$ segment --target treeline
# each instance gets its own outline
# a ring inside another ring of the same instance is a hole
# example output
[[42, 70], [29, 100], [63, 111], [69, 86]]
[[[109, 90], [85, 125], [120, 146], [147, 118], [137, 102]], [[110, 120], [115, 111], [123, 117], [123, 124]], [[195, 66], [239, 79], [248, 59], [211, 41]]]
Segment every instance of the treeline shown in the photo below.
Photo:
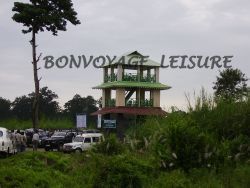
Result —
[[[97, 104], [98, 106], [98, 101], [91, 96], [83, 97], [77, 94], [70, 100], [65, 103], [62, 108], [56, 100], [58, 99], [58, 95], [47, 87], [40, 88], [40, 102], [39, 117], [40, 119], [44, 118], [53, 119], [67, 118], [74, 121], [77, 113], [83, 113], [87, 114], [89, 121], [94, 121], [95, 117], [90, 116], [90, 114], [98, 109]], [[31, 120], [32, 110], [32, 105], [35, 95], [33, 91], [32, 93], [18, 97], [17, 96], [13, 102], [7, 99], [0, 97], [0, 121], [13, 118], [19, 120]]]

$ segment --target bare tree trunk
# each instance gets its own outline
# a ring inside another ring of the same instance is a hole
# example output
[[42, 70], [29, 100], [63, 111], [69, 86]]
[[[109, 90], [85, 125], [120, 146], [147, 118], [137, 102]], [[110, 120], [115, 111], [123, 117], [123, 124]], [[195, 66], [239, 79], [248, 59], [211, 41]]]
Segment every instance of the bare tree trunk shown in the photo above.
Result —
[[33, 128], [35, 129], [39, 127], [39, 94], [39, 84], [38, 73], [37, 62], [39, 61], [39, 57], [37, 60], [36, 49], [36, 39], [35, 32], [33, 29], [32, 34], [32, 39], [31, 41], [32, 49], [33, 63], [32, 61], [33, 67], [33, 71], [35, 87], [35, 94], [33, 103], [32, 108], [32, 116]]

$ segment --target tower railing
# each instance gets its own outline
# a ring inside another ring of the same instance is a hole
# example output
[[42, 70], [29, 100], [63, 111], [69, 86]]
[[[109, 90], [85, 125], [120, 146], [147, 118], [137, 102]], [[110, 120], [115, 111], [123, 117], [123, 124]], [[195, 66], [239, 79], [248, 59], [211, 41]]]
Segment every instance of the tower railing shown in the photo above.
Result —
[[[141, 78], [138, 74], [126, 73], [123, 76], [122, 81], [140, 82], [146, 82], [155, 83], [156, 81], [156, 75], [154, 74], [155, 75], [151, 75], [141, 76]], [[104, 82], [112, 82], [117, 81], [117, 74], [113, 73], [105, 75]]]
[[105, 75], [104, 82], [110, 82], [117, 81], [117, 74], [113, 73]]
[[[125, 106], [128, 107], [153, 107], [153, 100], [151, 99], [140, 100], [140, 102], [139, 104], [139, 100], [135, 99], [128, 99], [130, 100], [126, 101]], [[115, 107], [116, 105], [116, 100], [114, 99], [110, 99], [105, 101], [105, 106], [108, 107]]]
[[115, 107], [116, 103], [116, 100], [114, 99], [110, 99], [105, 101], [105, 106], [110, 107]]
[[151, 99], [140, 100], [140, 102], [139, 104], [139, 100], [135, 99], [129, 99], [128, 102], [127, 100], [125, 105], [129, 107], [152, 107], [153, 105], [153, 100]]
[[156, 75], [151, 75], [141, 76], [137, 74], [127, 73], [126, 72], [123, 76], [123, 79], [121, 80], [125, 81], [144, 82], [149, 82], [153, 83], [156, 82]]

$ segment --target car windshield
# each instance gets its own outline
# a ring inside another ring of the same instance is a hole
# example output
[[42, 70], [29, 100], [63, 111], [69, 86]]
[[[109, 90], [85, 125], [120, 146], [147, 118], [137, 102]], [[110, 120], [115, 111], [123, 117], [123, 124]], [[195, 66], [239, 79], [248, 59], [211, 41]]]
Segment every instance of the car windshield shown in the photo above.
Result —
[[56, 132], [52, 135], [55, 136], [59, 136], [63, 137], [67, 134], [64, 132]]
[[85, 137], [75, 137], [73, 141], [74, 142], [83, 142], [84, 138]]
[[3, 135], [3, 132], [1, 130], [0, 132], [0, 137], [4, 136]]

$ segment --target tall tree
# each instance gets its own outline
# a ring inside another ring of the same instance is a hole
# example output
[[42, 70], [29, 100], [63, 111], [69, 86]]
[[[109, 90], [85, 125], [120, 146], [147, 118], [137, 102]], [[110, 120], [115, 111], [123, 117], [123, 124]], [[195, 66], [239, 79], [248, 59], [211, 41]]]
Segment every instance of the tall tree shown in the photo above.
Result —
[[32, 115], [32, 98], [31, 98], [28, 96], [24, 95], [20, 97], [16, 97], [12, 104], [12, 110], [13, 116], [19, 119], [24, 120], [29, 120]]
[[[59, 114], [60, 109], [59, 105], [57, 101], [54, 100], [58, 98], [58, 95], [47, 87], [43, 87], [42, 89], [41, 87], [39, 94], [40, 104], [39, 117], [43, 116], [51, 118], [51, 117], [55, 117]], [[30, 94], [19, 97], [16, 98], [12, 104], [12, 111], [13, 115], [19, 119], [29, 120], [32, 115], [32, 101], [34, 101], [35, 96], [35, 92], [30, 93]]]
[[234, 69], [230, 68], [231, 69], [227, 69], [223, 70], [217, 78], [217, 81], [213, 84], [215, 84], [213, 88], [215, 91], [215, 96], [226, 100], [236, 100], [236, 101], [241, 99], [245, 96], [247, 96], [247, 82], [248, 80], [244, 74], [238, 69]]
[[[60, 110], [59, 103], [55, 100], [58, 99], [58, 95], [47, 87], [44, 87], [40, 89], [39, 100], [40, 98], [40, 109], [39, 116], [40, 118], [43, 114], [46, 117], [52, 118], [57, 116]], [[34, 99], [35, 95], [35, 93], [33, 92], [28, 95], [28, 96], [33, 99]]]
[[84, 113], [86, 114], [89, 121], [95, 121], [96, 118], [92, 116], [89, 115], [94, 112], [99, 108], [95, 105], [97, 105], [97, 102], [92, 96], [82, 97], [80, 95], [76, 94], [72, 99], [65, 103], [64, 108], [65, 108], [64, 112], [68, 115], [74, 120], [77, 113]]
[[35, 86], [35, 95], [32, 107], [32, 115], [33, 127], [36, 128], [39, 126], [39, 117], [38, 119], [39, 111], [39, 88], [40, 90], [39, 83], [42, 78], [38, 78], [38, 72], [39, 68], [38, 68], [37, 64], [41, 56], [41, 53], [37, 58], [36, 47], [37, 47], [36, 40], [36, 35], [39, 31], [43, 32], [45, 30], [52, 32], [53, 35], [57, 35], [58, 31], [66, 31], [67, 20], [74, 25], [80, 24], [80, 21], [76, 18], [77, 14], [73, 8], [73, 4], [71, 0], [30, 0], [30, 3], [15, 2], [12, 10], [16, 13], [12, 16], [13, 20], [19, 23], [21, 23], [27, 28], [21, 31], [25, 34], [32, 32], [32, 38], [30, 42], [32, 46], [32, 53], [33, 61], [32, 59], [33, 69], [33, 74]]
[[11, 114], [11, 102], [8, 100], [1, 97], [0, 98], [0, 120], [2, 119], [9, 118]]

